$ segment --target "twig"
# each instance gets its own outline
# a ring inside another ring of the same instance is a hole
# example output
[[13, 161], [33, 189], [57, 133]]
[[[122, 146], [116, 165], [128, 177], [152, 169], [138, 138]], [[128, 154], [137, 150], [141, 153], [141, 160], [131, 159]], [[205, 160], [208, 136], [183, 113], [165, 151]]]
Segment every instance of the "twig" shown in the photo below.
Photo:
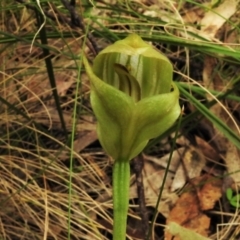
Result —
[[61, 0], [62, 4], [67, 8], [70, 14], [72, 27], [78, 27], [82, 29], [85, 34], [87, 34], [87, 37], [90, 43], [91, 43], [91, 47], [87, 42], [89, 48], [92, 50], [95, 55], [98, 53], [98, 49], [97, 45], [94, 40], [92, 35], [90, 33], [86, 33], [86, 30], [84, 25], [83, 20], [80, 15], [77, 14], [75, 10], [75, 0], [70, 0], [70, 2], [69, 2], [66, 0]]
[[137, 189], [138, 196], [139, 202], [139, 208], [141, 219], [142, 229], [144, 232], [144, 239], [146, 239], [149, 228], [148, 220], [148, 213], [146, 207], [145, 198], [143, 181], [142, 172], [144, 166], [144, 162], [143, 155], [139, 155], [133, 159], [133, 171], [135, 172]]

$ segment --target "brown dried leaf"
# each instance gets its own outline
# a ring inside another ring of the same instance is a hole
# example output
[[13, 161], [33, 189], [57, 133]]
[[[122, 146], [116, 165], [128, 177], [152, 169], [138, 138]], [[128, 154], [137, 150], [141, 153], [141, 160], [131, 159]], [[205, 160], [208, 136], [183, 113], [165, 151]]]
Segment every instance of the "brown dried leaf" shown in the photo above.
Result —
[[[203, 176], [198, 178], [193, 179], [189, 185], [185, 187], [184, 191], [171, 211], [167, 220], [167, 224], [171, 222], [174, 222], [182, 226], [192, 230], [197, 233], [201, 234], [203, 236], [208, 236], [208, 231], [210, 224], [210, 218], [205, 215], [202, 211], [207, 210], [213, 208], [215, 203], [221, 196], [222, 180], [215, 178], [207, 176]], [[165, 239], [168, 240], [172, 239], [173, 235], [167, 231], [165, 233]], [[173, 240], [178, 240], [182, 239], [181, 236], [175, 236]]]
[[181, 225], [194, 218], [198, 216], [199, 215], [199, 211], [198, 198], [195, 191], [193, 187], [191, 187], [185, 192], [181, 195], [173, 209], [171, 211], [169, 216], [167, 220], [167, 222], [175, 222]]
[[188, 179], [194, 178], [199, 176], [202, 170], [205, 165], [205, 159], [202, 153], [197, 149], [193, 146], [189, 146], [186, 150], [182, 157], [182, 162], [184, 163], [180, 165], [177, 170], [171, 187], [171, 191], [175, 191], [175, 190], [183, 187], [186, 182], [187, 178]]
[[209, 177], [210, 176], [206, 176], [202, 179], [207, 182], [204, 185], [198, 193], [198, 195], [200, 203], [201, 210], [208, 210], [213, 208], [216, 202], [217, 201], [221, 198], [222, 194], [222, 188], [223, 182], [221, 179], [217, 178]]
[[[228, 171], [232, 176], [232, 177], [237, 184], [240, 185], [240, 161], [239, 163], [240, 152], [238, 148], [234, 144], [228, 140], [224, 134], [217, 129], [217, 128], [207, 121], [205, 121], [205, 125], [209, 126], [213, 138], [212, 140], [222, 154], [225, 154], [225, 161]], [[207, 85], [209, 90], [210, 89], [221, 91], [225, 91], [228, 86], [229, 88], [230, 83], [225, 83], [226, 80], [221, 78], [218, 74], [214, 74], [215, 70], [216, 64], [214, 59], [210, 57], [206, 57], [205, 59], [203, 75], [203, 80], [206, 87]], [[211, 111], [236, 133], [240, 134], [239, 126], [239, 122], [231, 115], [231, 112], [226, 113], [226, 107], [225, 109], [219, 104], [215, 104], [211, 109]], [[213, 100], [213, 96], [207, 95], [208, 100]]]
[[227, 146], [227, 151], [225, 159], [228, 171], [230, 175], [234, 180], [237, 185], [240, 186], [240, 160], [239, 162], [240, 156], [240, 151], [233, 143], [229, 142], [225, 145]]
[[[164, 169], [160, 169], [157, 166], [150, 162], [146, 161], [144, 164], [143, 175], [143, 180], [145, 197], [146, 205], [155, 207], [157, 202], [159, 191], [159, 190], [162, 186], [163, 178], [165, 171]], [[167, 180], [164, 186], [164, 188], [161, 201], [158, 207], [158, 211], [164, 215], [166, 217], [167, 217], [170, 211], [170, 207], [177, 201], [178, 197], [176, 193], [171, 193], [169, 190], [170, 185], [171, 185], [173, 174], [169, 173], [167, 177]], [[130, 188], [130, 199], [138, 197], [137, 196], [136, 184], [132, 184]]]
[[209, 37], [213, 38], [216, 34], [217, 32], [228, 19], [236, 12], [237, 8], [237, 1], [235, 0], [225, 0], [217, 7], [212, 10], [214, 11], [208, 11], [202, 19], [200, 23], [201, 27], [202, 25], [201, 31], [202, 29], [203, 33], [208, 34]]
[[[52, 93], [50, 83], [46, 74], [42, 74], [38, 74], [34, 75], [30, 81], [26, 83], [26, 88], [27, 86], [28, 92], [27, 97], [33, 99], [31, 100], [36, 100], [36, 94], [38, 97], [43, 95], [44, 94], [46, 96]], [[75, 79], [71, 77], [67, 74], [63, 72], [61, 73], [56, 73], [55, 76], [56, 86], [59, 96], [63, 96], [65, 95], [67, 91], [75, 81]]]
[[96, 130], [92, 130], [94, 131], [82, 131], [74, 142], [74, 151], [79, 152], [81, 151], [89, 145], [97, 140], [98, 138]]
[[184, 22], [189, 23], [193, 23], [191, 24], [198, 23], [199, 23], [203, 17], [204, 15], [204, 9], [201, 7], [193, 7], [195, 8], [187, 9], [187, 10], [184, 16], [183, 17]]
[[216, 150], [207, 142], [205, 140], [201, 138], [196, 136], [196, 138], [195, 138], [199, 149], [200, 149], [206, 160], [207, 159], [215, 161], [217, 161], [221, 158], [220, 157]]
[[[184, 146], [173, 151], [171, 160], [170, 164], [169, 169], [171, 172], [175, 172], [179, 166], [180, 162], [181, 162], [181, 158], [186, 150], [186, 149]], [[159, 159], [159, 158], [147, 155], [144, 155], [144, 159], [149, 162], [156, 165], [156, 167], [159, 167], [166, 168], [168, 165], [170, 154], [167, 154], [165, 155]]]

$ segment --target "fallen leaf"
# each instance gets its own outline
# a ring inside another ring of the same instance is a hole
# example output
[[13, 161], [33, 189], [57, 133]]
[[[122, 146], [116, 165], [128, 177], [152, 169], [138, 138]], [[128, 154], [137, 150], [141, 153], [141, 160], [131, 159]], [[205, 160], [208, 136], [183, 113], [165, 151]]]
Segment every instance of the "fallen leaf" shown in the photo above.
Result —
[[182, 164], [180, 164], [175, 174], [173, 182], [171, 187], [171, 191], [174, 191], [178, 189], [183, 187], [188, 179], [191, 179], [199, 176], [206, 163], [205, 159], [202, 153], [198, 149], [193, 146], [190, 145], [185, 151], [186, 152], [182, 154]]
[[[210, 132], [212, 136], [212, 142], [216, 145], [217, 149], [222, 155], [221, 157], [223, 158], [226, 164], [228, 172], [234, 180], [236, 184], [240, 185], [240, 163], [239, 159], [240, 155], [240, 150], [231, 142], [227, 138], [224, 133], [220, 132], [214, 125], [207, 120], [203, 123], [208, 127]], [[222, 79], [218, 74], [214, 74], [215, 72], [216, 64], [215, 60], [210, 57], [206, 57], [204, 62], [203, 79], [204, 85], [210, 89], [219, 91], [224, 92], [230, 87], [231, 83], [226, 83], [226, 79]], [[239, 123], [229, 111], [219, 103], [214, 105], [211, 109], [212, 113], [220, 119], [229, 127], [236, 133], [240, 134]], [[206, 96], [209, 101], [213, 100], [213, 96], [207, 95]]]
[[[24, 90], [26, 91], [27, 89], [27, 98], [32, 100], [31, 101], [37, 100], [40, 96], [44, 96], [45, 97], [52, 94], [52, 89], [47, 74], [37, 73], [31, 77], [33, 78], [31, 79], [29, 78], [25, 85]], [[55, 78], [56, 88], [59, 96], [65, 96], [65, 95], [67, 91], [73, 84], [76, 81], [74, 77], [69, 75], [69, 73], [61, 72], [56, 72], [55, 74]]]
[[201, 29], [204, 34], [208, 34], [209, 37], [213, 38], [216, 34], [217, 32], [228, 19], [235, 13], [237, 9], [237, 5], [238, 1], [236, 0], [225, 0], [217, 7], [207, 12], [206, 13], [204, 17], [202, 19], [200, 23], [202, 27]]
[[[171, 161], [169, 166], [169, 170], [172, 172], [175, 172], [179, 166], [181, 162], [181, 159], [183, 155], [186, 150], [186, 147], [182, 147], [173, 151]], [[166, 168], [168, 165], [170, 154], [165, 154], [163, 157], [159, 158], [147, 155], [144, 155], [144, 159], [149, 162], [156, 165], [157, 167]]]
[[221, 198], [222, 194], [222, 187], [223, 183], [222, 179], [209, 177], [210, 176], [205, 176], [205, 179], [202, 179], [206, 182], [198, 193], [199, 200], [200, 202], [200, 206], [201, 210], [208, 210], [213, 208], [216, 202], [217, 201]]
[[[163, 178], [165, 171], [165, 169], [160, 168], [155, 165], [151, 162], [147, 161], [145, 161], [144, 166], [143, 173], [143, 178], [144, 190], [146, 206], [150, 206], [155, 207], [157, 202], [160, 189], [162, 186]], [[173, 173], [169, 173], [167, 177], [166, 183], [165, 183], [162, 196], [160, 203], [158, 207], [158, 212], [160, 212], [163, 216], [168, 217], [168, 215], [170, 211], [171, 206], [174, 205], [178, 198], [177, 194], [169, 191], [169, 189], [172, 181]], [[138, 197], [137, 195], [136, 184], [132, 184], [130, 188], [130, 199], [136, 198]]]
[[194, 7], [196, 8], [192, 8], [186, 11], [185, 16], [184, 14], [183, 19], [185, 22], [194, 24], [195, 23], [199, 23], [203, 17], [204, 15], [204, 9], [200, 7]]
[[189, 185], [185, 193], [184, 191], [179, 198], [175, 205], [171, 211], [167, 220], [167, 222], [171, 222], [173, 221], [182, 225], [191, 219], [192, 219], [198, 216], [200, 211], [198, 203], [198, 198], [196, 193], [194, 187], [193, 187]]
[[219, 161], [220, 157], [217, 151], [207, 142], [203, 139], [197, 136], [196, 135], [196, 139], [195, 137], [197, 144], [198, 148], [200, 149], [206, 160]]
[[89, 145], [97, 140], [98, 138], [96, 130], [92, 130], [94, 131], [84, 131], [80, 132], [78, 137], [77, 138], [74, 142], [74, 148], [73, 146], [74, 151], [79, 152], [81, 151]]
[[[200, 177], [192, 179], [190, 184], [187, 185], [183, 190], [183, 192], [172, 209], [167, 219], [167, 224], [173, 222], [177, 223], [181, 226], [191, 230], [204, 236], [208, 236], [208, 231], [210, 224], [210, 218], [203, 213], [203, 210], [208, 210], [213, 208], [215, 203], [221, 196], [222, 181], [223, 180], [206, 175]], [[175, 235], [169, 232], [165, 232], [165, 240], [168, 240], [172, 239], [172, 235]], [[181, 238], [184, 236], [177, 235], [173, 240], [188, 239], [192, 238]]]

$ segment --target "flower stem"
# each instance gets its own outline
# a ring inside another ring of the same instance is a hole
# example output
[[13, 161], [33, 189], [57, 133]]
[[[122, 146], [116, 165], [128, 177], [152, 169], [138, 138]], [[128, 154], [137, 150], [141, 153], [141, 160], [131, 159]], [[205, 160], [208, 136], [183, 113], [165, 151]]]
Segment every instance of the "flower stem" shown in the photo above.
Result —
[[113, 240], [124, 240], [126, 239], [127, 217], [129, 201], [130, 169], [130, 164], [128, 158], [127, 160], [123, 159], [119, 159], [115, 161], [113, 169], [113, 216], [114, 214], [113, 219], [114, 220], [113, 227]]

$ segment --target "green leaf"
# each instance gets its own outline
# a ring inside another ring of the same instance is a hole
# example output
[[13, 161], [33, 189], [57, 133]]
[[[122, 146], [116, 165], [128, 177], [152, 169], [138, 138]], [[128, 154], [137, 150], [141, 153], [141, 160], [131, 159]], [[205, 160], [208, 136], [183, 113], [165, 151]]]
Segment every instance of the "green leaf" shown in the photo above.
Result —
[[229, 201], [231, 201], [233, 196], [233, 190], [231, 188], [227, 188], [226, 192], [226, 196]]
[[177, 236], [182, 240], [210, 240], [210, 239], [203, 236], [189, 229], [182, 227], [178, 224], [174, 222], [170, 222], [168, 225], [167, 229], [173, 236]]
[[239, 194], [231, 198], [230, 203], [231, 205], [237, 208], [239, 207], [240, 203], [240, 195]]

